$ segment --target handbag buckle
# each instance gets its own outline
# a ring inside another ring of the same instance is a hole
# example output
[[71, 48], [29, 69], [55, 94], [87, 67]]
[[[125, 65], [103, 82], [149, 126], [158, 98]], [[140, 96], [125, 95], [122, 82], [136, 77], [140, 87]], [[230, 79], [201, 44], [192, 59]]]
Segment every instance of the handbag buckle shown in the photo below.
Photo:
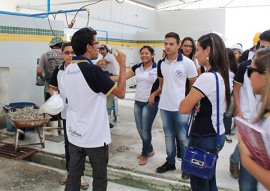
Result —
[[204, 164], [204, 162], [199, 160], [193, 159], [192, 158], [191, 163], [193, 163], [194, 164], [202, 167]]

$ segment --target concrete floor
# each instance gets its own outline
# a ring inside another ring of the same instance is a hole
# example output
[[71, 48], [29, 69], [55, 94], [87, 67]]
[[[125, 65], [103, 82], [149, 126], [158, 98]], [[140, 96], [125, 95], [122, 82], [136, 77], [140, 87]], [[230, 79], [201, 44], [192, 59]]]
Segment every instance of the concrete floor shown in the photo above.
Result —
[[[64, 185], [60, 185], [57, 180], [61, 177], [64, 172], [65, 171], [49, 167], [47, 166], [43, 166], [32, 163], [25, 161], [16, 161], [3, 158], [0, 157], [0, 166], [1, 170], [0, 175], [0, 191], [59, 191], [63, 191], [65, 187]], [[107, 191], [144, 191], [141, 189], [135, 188], [118, 184], [109, 181]], [[93, 181], [91, 177], [86, 176], [86, 180], [89, 182]], [[88, 190], [92, 190], [89, 187]]]
[[[119, 111], [118, 121], [115, 123], [115, 127], [111, 129], [112, 137], [112, 143], [110, 146], [110, 152], [109, 167], [115, 169], [116, 172], [119, 169], [128, 171], [130, 176], [137, 176], [139, 175], [146, 176], [141, 179], [151, 178], [148, 181], [167, 182], [165, 187], [169, 187], [170, 183], [179, 183], [182, 185], [189, 185], [189, 181], [181, 181], [181, 162], [177, 160], [176, 165], [177, 169], [163, 174], [159, 174], [155, 173], [156, 168], [163, 164], [165, 161], [166, 156], [164, 136], [159, 112], [154, 122], [152, 133], [153, 137], [153, 144], [156, 154], [152, 157], [150, 157], [147, 164], [143, 166], [138, 165], [138, 159], [136, 158], [137, 154], [141, 152], [141, 142], [135, 125], [133, 113], [133, 101], [120, 100], [118, 101]], [[233, 143], [225, 143], [225, 145], [219, 156], [217, 168], [217, 183], [221, 191], [222, 190], [238, 190], [238, 181], [230, 176], [229, 167], [229, 156], [233, 151], [237, 142], [236, 136], [232, 136]], [[42, 148], [38, 145], [34, 147], [42, 151], [59, 155], [64, 155], [64, 145], [63, 141], [59, 143], [50, 141], [46, 141], [46, 147]], [[37, 138], [36, 133], [34, 132], [28, 132], [24, 141], [21, 141], [20, 143], [32, 141]], [[135, 186], [147, 190], [153, 190], [143, 184]], [[4, 139], [7, 142], [13, 142], [13, 138]], [[129, 188], [125, 190], [135, 191], [135, 188]], [[134, 96], [128, 94], [126, 98], [131, 98]], [[1, 132], [6, 133], [6, 129], [2, 129]], [[165, 190], [174, 190], [169, 188]], [[58, 182], [57, 178], [55, 181]]]

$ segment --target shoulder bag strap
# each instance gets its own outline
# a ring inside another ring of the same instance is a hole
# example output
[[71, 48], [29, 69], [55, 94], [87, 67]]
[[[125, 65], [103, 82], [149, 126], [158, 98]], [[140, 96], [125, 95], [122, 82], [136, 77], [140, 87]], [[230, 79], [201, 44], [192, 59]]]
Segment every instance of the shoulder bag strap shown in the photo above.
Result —
[[217, 101], [217, 151], [219, 151], [220, 147], [220, 135], [219, 137], [220, 132], [219, 119], [220, 121], [219, 116], [219, 84], [218, 77], [216, 73], [217, 72], [213, 72], [215, 76], [216, 80], [216, 87], [217, 95], [216, 93]]
[[189, 117], [188, 123], [188, 127], [186, 131], [186, 138], [190, 139], [189, 138], [190, 136], [190, 131], [194, 121], [195, 116], [195, 112], [196, 108], [195, 110], [196, 105], [192, 110], [192, 111]]
[[[220, 130], [219, 125], [219, 84], [218, 77], [216, 73], [217, 72], [213, 72], [214, 76], [215, 74], [216, 82], [216, 87], [217, 95], [216, 93], [217, 101], [217, 151], [219, 151], [220, 147], [220, 138], [219, 134]], [[195, 106], [192, 110], [192, 112], [190, 116], [188, 124], [188, 128], [186, 132], [186, 137], [189, 138], [189, 133], [192, 125], [193, 125], [195, 114]]]

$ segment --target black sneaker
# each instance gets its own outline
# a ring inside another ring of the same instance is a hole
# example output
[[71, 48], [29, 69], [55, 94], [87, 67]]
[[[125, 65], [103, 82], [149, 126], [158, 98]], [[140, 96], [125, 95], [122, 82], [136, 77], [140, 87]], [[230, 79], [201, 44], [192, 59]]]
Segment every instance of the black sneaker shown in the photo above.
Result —
[[18, 140], [24, 140], [25, 138], [25, 134], [19, 133]]
[[184, 180], [189, 180], [190, 179], [190, 175], [186, 173], [183, 172], [181, 178]]
[[183, 159], [181, 157], [181, 148], [178, 146], [176, 146], [176, 155], [179, 160]]
[[164, 173], [168, 171], [171, 171], [176, 169], [175, 164], [171, 164], [167, 162], [169, 161], [166, 161], [163, 165], [157, 168], [156, 171], [158, 173]]
[[19, 130], [22, 130], [20, 131], [18, 136], [18, 140], [24, 140], [26, 135], [25, 131], [26, 133], [26, 129], [24, 128], [23, 128]]
[[111, 129], [112, 128], [115, 126], [111, 123], [109, 123]]

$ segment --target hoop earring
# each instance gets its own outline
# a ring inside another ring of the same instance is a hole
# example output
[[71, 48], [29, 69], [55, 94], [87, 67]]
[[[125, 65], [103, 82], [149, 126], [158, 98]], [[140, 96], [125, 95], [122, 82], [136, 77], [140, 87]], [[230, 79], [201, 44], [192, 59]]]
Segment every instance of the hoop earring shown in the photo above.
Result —
[[209, 58], [207, 55], [207, 64], [210, 65]]

